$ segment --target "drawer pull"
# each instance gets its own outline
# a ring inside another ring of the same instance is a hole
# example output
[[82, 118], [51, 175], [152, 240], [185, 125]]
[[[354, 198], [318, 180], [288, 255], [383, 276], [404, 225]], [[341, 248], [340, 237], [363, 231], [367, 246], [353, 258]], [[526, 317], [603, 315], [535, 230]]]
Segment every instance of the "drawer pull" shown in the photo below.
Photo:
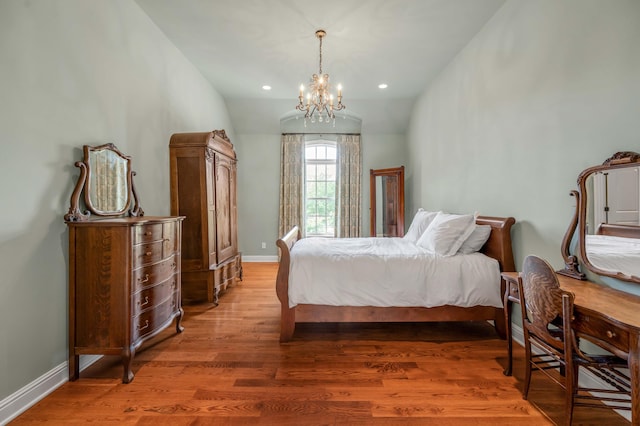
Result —
[[145, 296], [144, 302], [141, 302], [140, 305], [141, 307], [146, 305], [149, 304], [149, 297], [147, 296]]
[[139, 283], [144, 283], [148, 282], [150, 278], [149, 274], [145, 274], [145, 276], [141, 278], [138, 278]]
[[152, 232], [150, 231], [146, 231], [145, 233], [144, 231], [144, 236], [151, 236], [152, 234]]
[[149, 320], [145, 320], [145, 325], [143, 326], [138, 325], [138, 331], [141, 331], [149, 327]]
[[148, 251], [146, 252], [145, 253], [146, 256], [150, 256], [154, 253], [152, 251]]
[[616, 333], [610, 330], [608, 330], [606, 331], [606, 335], [608, 338], [612, 338], [617, 337]]

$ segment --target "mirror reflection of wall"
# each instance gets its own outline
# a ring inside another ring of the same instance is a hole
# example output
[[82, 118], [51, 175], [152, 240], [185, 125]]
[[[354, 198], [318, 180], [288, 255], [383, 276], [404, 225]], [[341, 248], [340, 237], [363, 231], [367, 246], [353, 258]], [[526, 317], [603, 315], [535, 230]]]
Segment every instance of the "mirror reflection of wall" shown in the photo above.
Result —
[[628, 167], [598, 172], [593, 175], [593, 198], [594, 226], [589, 228], [588, 233], [595, 233], [600, 223], [640, 226], [640, 175], [638, 167]]
[[[383, 193], [382, 189], [383, 185], [383, 176], [375, 176], [376, 185], [375, 183], [376, 193], [376, 212], [383, 212], [383, 200], [382, 202]], [[376, 214], [376, 231], [374, 236], [379, 237], [384, 237], [384, 224], [383, 214]]]
[[376, 236], [381, 237], [392, 237], [397, 235], [399, 201], [398, 192], [398, 176], [376, 176], [376, 210], [378, 213], [376, 219]]

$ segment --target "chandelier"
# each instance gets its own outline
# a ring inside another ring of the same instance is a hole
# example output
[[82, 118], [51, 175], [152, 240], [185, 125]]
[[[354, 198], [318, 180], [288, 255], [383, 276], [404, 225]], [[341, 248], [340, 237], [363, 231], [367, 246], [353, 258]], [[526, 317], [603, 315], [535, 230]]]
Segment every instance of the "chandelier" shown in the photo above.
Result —
[[319, 40], [319, 70], [318, 74], [313, 74], [308, 86], [308, 91], [306, 94], [306, 104], [305, 101], [305, 89], [304, 85], [300, 85], [299, 102], [295, 109], [305, 112], [305, 125], [308, 118], [313, 124], [316, 120], [316, 116], [319, 122], [329, 122], [331, 118], [335, 125], [335, 116], [334, 111], [338, 111], [346, 108], [342, 103], [342, 87], [338, 84], [337, 91], [337, 103], [334, 103], [334, 96], [330, 93], [331, 87], [328, 74], [323, 74], [322, 65], [322, 40], [326, 35], [326, 31], [322, 30], [318, 30], [314, 33]]

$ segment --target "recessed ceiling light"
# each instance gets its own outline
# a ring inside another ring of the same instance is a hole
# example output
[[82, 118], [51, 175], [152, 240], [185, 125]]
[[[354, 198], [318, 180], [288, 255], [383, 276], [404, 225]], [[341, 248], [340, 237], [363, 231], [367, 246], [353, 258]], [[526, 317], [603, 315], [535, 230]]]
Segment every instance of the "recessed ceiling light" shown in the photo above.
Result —
[[383, 89], [385, 89], [389, 86], [385, 83], [381, 83], [383, 84], [379, 84], [378, 87], [378, 88]]
[[263, 90], [267, 91], [271, 90], [271, 86], [267, 85], [263, 85], [262, 88]]

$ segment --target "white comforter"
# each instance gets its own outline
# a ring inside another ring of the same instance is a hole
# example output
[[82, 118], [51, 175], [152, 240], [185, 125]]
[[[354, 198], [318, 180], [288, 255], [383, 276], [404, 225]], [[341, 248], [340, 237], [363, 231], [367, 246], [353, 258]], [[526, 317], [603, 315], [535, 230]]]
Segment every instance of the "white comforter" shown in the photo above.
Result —
[[630, 276], [640, 277], [640, 239], [601, 235], [586, 235], [586, 250], [589, 261], [595, 266], [601, 269], [615, 272], [620, 271]]
[[496, 260], [479, 253], [446, 257], [437, 257], [413, 243], [401, 238], [349, 238], [339, 239], [305, 238], [296, 242], [292, 249], [289, 279], [289, 307], [299, 304], [310, 304], [344, 306], [374, 306], [431, 307], [449, 305], [468, 307], [476, 305], [502, 307], [499, 264]]

